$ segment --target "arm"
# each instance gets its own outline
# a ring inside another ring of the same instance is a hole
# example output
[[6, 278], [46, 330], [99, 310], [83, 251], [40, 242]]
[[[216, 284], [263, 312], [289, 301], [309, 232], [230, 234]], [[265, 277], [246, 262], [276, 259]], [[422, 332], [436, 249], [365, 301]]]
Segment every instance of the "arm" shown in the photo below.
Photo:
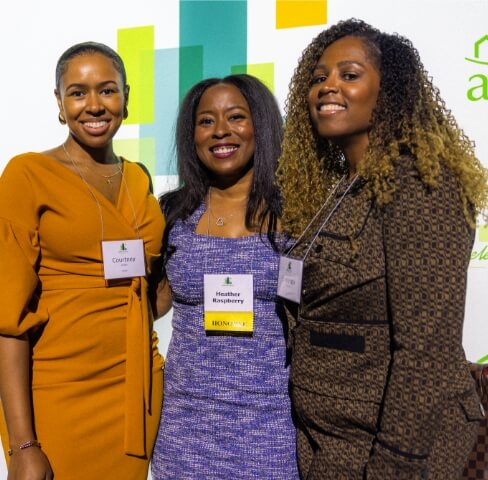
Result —
[[31, 399], [31, 352], [28, 332], [40, 326], [49, 319], [46, 309], [36, 307], [37, 301], [32, 302], [39, 280], [36, 269], [40, 253], [38, 230], [39, 219], [34, 187], [30, 180], [33, 175], [28, 166], [32, 159], [29, 155], [23, 155], [9, 162], [0, 179], [0, 263], [2, 267], [0, 274], [0, 394], [9, 437], [8, 442], [13, 452], [9, 459], [9, 480], [38, 479], [52, 479], [52, 473], [49, 463], [42, 450], [34, 446], [22, 450], [18, 448], [20, 444], [36, 439], [35, 435]]
[[28, 338], [26, 334], [19, 337], [0, 336], [0, 394], [9, 436], [9, 445], [13, 452], [10, 458], [8, 480], [33, 479], [49, 479], [53, 478], [49, 462], [42, 450], [34, 446], [21, 450], [17, 447], [25, 442], [36, 439], [33, 427], [30, 397], [30, 380], [29, 376], [30, 360], [30, 347]]
[[391, 204], [386, 207], [384, 218], [384, 243], [386, 266], [387, 294], [392, 336], [392, 358], [377, 438], [367, 468], [367, 480], [376, 480], [388, 478], [415, 480], [425, 478], [428, 458], [439, 428], [446, 397], [455, 398], [461, 394], [464, 387], [460, 372], [466, 368], [462, 340], [467, 269], [473, 236], [464, 217], [455, 180], [451, 174], [444, 170], [439, 178], [439, 188], [429, 190], [417, 177], [413, 169], [405, 165], [397, 169], [397, 190]]
[[172, 294], [170, 286], [166, 276], [159, 283], [157, 288], [156, 295], [156, 318], [159, 318], [168, 313], [171, 308], [172, 304]]

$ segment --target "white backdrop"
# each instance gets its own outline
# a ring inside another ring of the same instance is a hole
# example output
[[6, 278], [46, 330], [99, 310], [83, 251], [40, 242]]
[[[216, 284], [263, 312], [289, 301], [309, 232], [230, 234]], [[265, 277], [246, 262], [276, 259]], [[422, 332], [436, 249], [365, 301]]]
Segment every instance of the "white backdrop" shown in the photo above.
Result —
[[[179, 47], [179, 0], [141, 0], [134, 2], [127, 0], [85, 1], [80, 4], [58, 0], [43, 2], [32, 0], [6, 0], [0, 15], [0, 46], [2, 65], [0, 84], [2, 111], [0, 118], [0, 172], [13, 155], [26, 151], [40, 151], [60, 144], [66, 136], [66, 129], [58, 124], [56, 103], [54, 97], [54, 68], [58, 57], [70, 44], [93, 39], [117, 48], [117, 30], [121, 28], [154, 25], [155, 37], [154, 41], [156, 49], [170, 49]], [[360, 18], [386, 31], [401, 33], [412, 40], [445, 100], [466, 132], [476, 143], [477, 155], [488, 166], [488, 40], [479, 46], [477, 63], [466, 60], [475, 58], [474, 43], [488, 34], [488, 0], [405, 0], [396, 2], [389, 0], [328, 0], [328, 24], [351, 17]], [[275, 30], [275, 0], [247, 0], [247, 64], [274, 62], [275, 93], [282, 107], [286, 97], [288, 83], [301, 51], [325, 25]], [[474, 251], [482, 253], [472, 260], [469, 277], [464, 343], [469, 360], [478, 360], [488, 355], [488, 323], [484, 317], [488, 307], [488, 232], [480, 228]], [[157, 322], [162, 352], [166, 351], [170, 333], [170, 315]], [[118, 135], [119, 139], [138, 137], [138, 125], [124, 125]], [[154, 180], [159, 193], [168, 186], [169, 179], [158, 175]], [[471, 87], [480, 100], [469, 100], [466, 94]], [[6, 478], [5, 466], [0, 462], [0, 478]]]

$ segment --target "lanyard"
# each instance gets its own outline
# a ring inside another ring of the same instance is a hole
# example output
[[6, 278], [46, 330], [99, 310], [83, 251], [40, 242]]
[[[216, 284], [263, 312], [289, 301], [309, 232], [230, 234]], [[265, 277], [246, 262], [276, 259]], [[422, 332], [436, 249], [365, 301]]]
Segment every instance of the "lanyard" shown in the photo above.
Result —
[[[356, 175], [341, 196], [319, 227], [314, 235], [310, 244], [301, 260], [304, 261], [307, 257], [310, 251], [313, 244], [324, 227], [339, 207], [345, 197], [351, 189], [359, 176]], [[339, 181], [333, 189], [323, 204], [299, 236], [295, 241], [292, 246], [289, 250], [287, 256], [289, 256], [292, 251], [310, 228], [313, 223], [327, 205], [332, 197], [343, 182], [345, 178], [345, 174]]]
[[287, 255], [280, 256], [277, 294], [281, 297], [292, 301], [296, 303], [300, 304], [301, 300], [301, 291], [303, 272], [303, 264], [309, 253], [313, 244], [321, 231], [339, 207], [345, 197], [355, 183], [357, 177], [356, 175], [352, 181], [328, 214], [315, 233], [303, 257], [298, 259], [290, 257], [290, 253], [304, 236], [315, 220], [325, 207], [338, 188], [342, 183], [345, 177], [341, 178], [324, 203], [306, 227], [290, 249]]

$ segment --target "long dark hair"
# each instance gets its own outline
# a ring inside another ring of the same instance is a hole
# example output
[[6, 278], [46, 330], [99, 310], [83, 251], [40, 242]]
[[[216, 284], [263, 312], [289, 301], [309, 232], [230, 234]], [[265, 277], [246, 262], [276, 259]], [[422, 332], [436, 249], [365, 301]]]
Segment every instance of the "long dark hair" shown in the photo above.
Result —
[[255, 77], [245, 74], [240, 74], [219, 78], [212, 78], [201, 81], [191, 88], [181, 103], [176, 126], [176, 146], [177, 166], [181, 187], [160, 197], [160, 204], [166, 218], [165, 238], [163, 240], [163, 250], [167, 248], [167, 236], [177, 219], [185, 220], [204, 200], [210, 184], [209, 173], [198, 158], [194, 144], [195, 116], [198, 105], [203, 94], [208, 88], [218, 84], [229, 84], [239, 89], [249, 105], [254, 128], [255, 148], [253, 159], [253, 177], [246, 210], [245, 221], [247, 229], [259, 224], [261, 232], [266, 223], [267, 235], [273, 246], [278, 219], [281, 213], [281, 204], [279, 191], [275, 183], [275, 172], [280, 151], [283, 134], [283, 121], [276, 99], [266, 86]]
[[350, 19], [337, 23], [318, 34], [304, 50], [291, 80], [286, 106], [285, 136], [277, 176], [283, 200], [282, 228], [293, 236], [298, 236], [309, 222], [337, 181], [347, 170], [341, 150], [331, 141], [320, 137], [310, 121], [308, 96], [315, 66], [326, 48], [338, 40], [347, 36], [357, 37], [363, 41], [372, 62], [378, 66], [381, 80], [377, 104], [372, 114], [368, 148], [358, 170], [359, 175], [367, 181], [366, 186], [379, 206], [386, 204], [393, 198], [395, 187], [393, 162], [413, 157], [421, 179], [425, 184], [433, 188], [437, 187], [442, 164], [447, 166], [457, 178], [466, 219], [473, 227], [475, 223], [474, 213], [484, 211], [488, 205], [487, 172], [475, 155], [473, 144], [458, 125], [423, 66], [418, 52], [409, 40], [397, 34], [385, 33], [358, 19]]

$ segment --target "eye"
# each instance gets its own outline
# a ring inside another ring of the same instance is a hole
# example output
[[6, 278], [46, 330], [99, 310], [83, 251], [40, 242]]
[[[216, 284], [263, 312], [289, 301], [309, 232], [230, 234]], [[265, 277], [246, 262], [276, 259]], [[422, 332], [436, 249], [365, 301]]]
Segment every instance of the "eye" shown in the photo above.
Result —
[[327, 80], [327, 76], [325, 74], [321, 73], [322, 74], [318, 74], [314, 75], [311, 81], [311, 85], [315, 85], [323, 82]]
[[85, 93], [81, 90], [73, 90], [68, 93], [68, 95], [72, 97], [82, 97], [84, 94]]
[[108, 87], [106, 87], [102, 89], [100, 93], [103, 95], [110, 95], [116, 93], [116, 90], [114, 88]]
[[242, 120], [246, 118], [244, 114], [240, 113], [233, 113], [235, 114], [231, 114], [229, 118], [232, 121], [237, 121]]
[[200, 117], [202, 118], [198, 119], [197, 125], [205, 126], [210, 125], [213, 123], [213, 119], [209, 117]]
[[359, 74], [356, 72], [344, 72], [342, 75], [343, 79], [347, 81], [352, 81], [357, 79], [358, 77], [359, 79]]

